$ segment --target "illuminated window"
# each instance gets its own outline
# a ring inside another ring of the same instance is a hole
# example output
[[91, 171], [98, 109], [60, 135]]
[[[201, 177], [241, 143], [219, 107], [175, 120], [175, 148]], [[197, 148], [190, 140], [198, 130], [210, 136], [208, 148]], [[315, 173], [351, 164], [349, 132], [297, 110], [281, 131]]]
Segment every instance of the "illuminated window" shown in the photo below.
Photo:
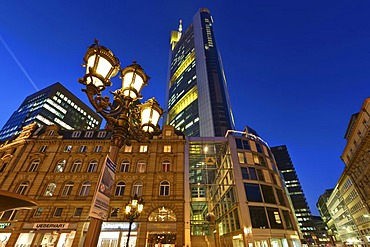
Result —
[[70, 181], [66, 183], [64, 187], [62, 192], [62, 196], [66, 196], [70, 195], [74, 185], [75, 184], [71, 181]]
[[162, 172], [169, 172], [170, 170], [170, 161], [166, 160], [164, 162], [163, 160], [162, 167]]
[[165, 136], [171, 136], [172, 135], [172, 131], [170, 130], [166, 130], [165, 132]]
[[70, 145], [68, 145], [64, 147], [63, 152], [70, 152], [72, 150], [72, 146]]
[[125, 145], [124, 148], [124, 152], [127, 153], [131, 153], [132, 151], [132, 146], [129, 146]]
[[125, 186], [125, 182], [120, 181], [120, 182], [117, 183], [115, 192], [115, 196], [123, 196], [124, 194]]
[[60, 160], [57, 164], [54, 170], [54, 172], [60, 173], [58, 172], [63, 172], [66, 164], [66, 160], [62, 159], [64, 160]]
[[129, 172], [129, 170], [130, 162], [126, 160], [122, 161], [120, 168], [120, 172]]
[[242, 164], [246, 163], [244, 152], [238, 152], [238, 159], [240, 164]]
[[23, 195], [25, 195], [28, 189], [29, 185], [29, 183], [27, 182], [22, 182], [19, 186], [17, 190], [16, 189], [16, 193]]
[[133, 197], [136, 193], [137, 196], [141, 196], [142, 194], [142, 189], [143, 185], [141, 181], [138, 181], [134, 183], [132, 190], [132, 195]]
[[139, 161], [137, 164], [137, 172], [141, 173], [145, 172], [146, 167], [146, 163], [143, 161]]
[[160, 184], [160, 188], [159, 195], [162, 196], [169, 196], [170, 192], [170, 183], [167, 181], [162, 181]]
[[79, 195], [82, 196], [88, 196], [91, 186], [91, 182], [89, 181], [87, 181], [83, 183], [81, 187], [81, 189]]
[[142, 153], [148, 152], [148, 146], [146, 145], [140, 145], [140, 147], [139, 152]]
[[51, 184], [50, 182], [46, 189], [44, 195], [45, 196], [52, 196], [56, 188], [56, 185], [53, 181]]
[[149, 216], [148, 220], [151, 221], [177, 221], [175, 213], [171, 209], [163, 207], [162, 208], [158, 208], [152, 212]]
[[38, 167], [40, 163], [40, 159], [37, 159], [32, 161], [28, 170], [30, 172], [36, 172], [38, 169]]
[[87, 172], [95, 172], [97, 169], [97, 164], [98, 164], [97, 160], [94, 160], [90, 161], [90, 162], [88, 166]]
[[168, 153], [172, 152], [171, 151], [171, 145], [164, 145], [163, 152]]

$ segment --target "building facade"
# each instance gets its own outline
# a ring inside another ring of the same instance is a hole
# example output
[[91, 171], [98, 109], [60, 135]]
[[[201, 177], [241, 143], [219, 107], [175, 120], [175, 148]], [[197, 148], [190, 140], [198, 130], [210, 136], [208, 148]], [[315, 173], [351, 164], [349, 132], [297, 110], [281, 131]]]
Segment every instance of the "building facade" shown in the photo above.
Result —
[[306, 242], [308, 244], [314, 244], [316, 238], [315, 233], [315, 229], [311, 213], [296, 171], [288, 151], [286, 145], [279, 146], [271, 147], [271, 150], [274, 156], [279, 170], [282, 174], [289, 192], [289, 196], [290, 196], [298, 223], [304, 239], [303, 242]]
[[190, 188], [191, 242], [193, 247], [202, 246], [265, 247], [269, 246], [276, 247], [300, 246], [298, 227], [294, 219], [284, 187], [283, 181], [267, 143], [257, 136], [246, 132], [229, 131], [226, 137], [189, 137], [187, 146]]
[[356, 224], [361, 234], [370, 246], [370, 165], [370, 127], [369, 129], [370, 121], [370, 98], [367, 98], [364, 102], [357, 114], [352, 115], [351, 119], [346, 132], [345, 137], [347, 143], [341, 156], [342, 159], [346, 166], [343, 174], [349, 176], [352, 184], [356, 191], [357, 205], [355, 205], [355, 201], [352, 199], [348, 206], [350, 208], [354, 207], [352, 212]]
[[173, 31], [171, 35], [171, 48], [169, 66], [169, 75], [167, 89], [167, 114], [166, 119], [167, 123], [184, 132], [186, 136], [200, 136], [204, 137], [225, 136], [227, 130], [234, 129], [234, 123], [226, 81], [220, 56], [217, 48], [213, 26], [213, 20], [208, 9], [200, 9], [194, 16], [193, 21], [183, 34], [181, 22], [178, 31]]
[[364, 241], [354, 219], [353, 214], [354, 213], [359, 210], [363, 210], [363, 206], [361, 205], [361, 201], [355, 188], [351, 180], [352, 179], [343, 173], [327, 202], [327, 207], [332, 218], [335, 226], [337, 230], [336, 234], [340, 240], [340, 243], [336, 242], [336, 246], [363, 246]]
[[[0, 240], [4, 246], [56, 246], [61, 247], [82, 246], [90, 220], [89, 212], [104, 161], [109, 153], [111, 143], [110, 138], [111, 132], [104, 130], [95, 131], [61, 130], [55, 125], [48, 126], [39, 132], [35, 123], [26, 127], [19, 137], [0, 145], [0, 182], [0, 190], [10, 191], [27, 196], [37, 202], [38, 206], [32, 210], [20, 209], [10, 210], [0, 213]], [[111, 246], [126, 246], [129, 224], [124, 216], [125, 207], [134, 194], [144, 199], [144, 210], [138, 219], [134, 222], [130, 237], [130, 246], [183, 246], [190, 243], [185, 241], [184, 196], [185, 192], [184, 179], [185, 137], [171, 126], [166, 126], [147, 143], [133, 142], [132, 146], [124, 146], [118, 154], [115, 180], [111, 187], [110, 211], [107, 220], [103, 222], [98, 247]]]
[[41, 126], [56, 124], [65, 129], [74, 130], [72, 129], [99, 130], [102, 120], [102, 118], [68, 90], [58, 82], [33, 94], [28, 96], [19, 107], [12, 115], [0, 131], [0, 140], [6, 140], [19, 133], [23, 127], [35, 122]]
[[327, 230], [328, 237], [330, 238], [331, 245], [336, 245], [339, 241], [340, 243], [340, 239], [337, 234], [337, 230], [328, 208], [327, 203], [334, 189], [327, 189], [319, 198], [316, 204], [317, 207], [322, 219], [326, 226]]

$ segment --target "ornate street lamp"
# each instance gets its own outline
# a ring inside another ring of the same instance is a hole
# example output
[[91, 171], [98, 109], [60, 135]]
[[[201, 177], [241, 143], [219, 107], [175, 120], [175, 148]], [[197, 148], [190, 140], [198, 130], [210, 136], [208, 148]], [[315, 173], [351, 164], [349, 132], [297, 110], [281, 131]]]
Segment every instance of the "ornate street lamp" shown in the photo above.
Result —
[[[119, 149], [124, 145], [131, 145], [131, 140], [144, 141], [149, 141], [152, 133], [159, 130], [158, 122], [163, 113], [163, 109], [159, 105], [157, 101], [153, 98], [142, 104], [140, 101], [142, 88], [148, 84], [149, 77], [144, 71], [142, 67], [134, 61], [133, 64], [121, 70], [119, 60], [115, 56], [112, 51], [101, 45], [96, 39], [94, 44], [89, 47], [83, 60], [84, 62], [83, 66], [86, 67], [86, 75], [77, 81], [86, 86], [83, 90], [86, 94], [89, 101], [95, 109], [107, 122], [107, 128], [113, 131], [111, 139], [112, 143], [110, 149], [110, 157], [113, 162], [116, 162]], [[102, 223], [101, 219], [92, 218], [91, 219], [84, 246], [96, 246], [100, 232]], [[121, 72], [122, 88], [110, 92], [113, 96], [113, 102], [111, 102], [109, 96], [102, 96], [101, 93], [107, 87], [112, 85], [111, 78], [117, 75], [119, 71]]]
[[138, 198], [137, 194], [135, 194], [133, 199], [126, 205], [125, 211], [125, 215], [127, 219], [129, 222], [129, 227], [126, 245], [126, 247], [129, 247], [129, 242], [131, 231], [132, 225], [135, 219], [137, 219], [140, 215], [143, 209], [144, 205], [143, 200], [142, 198]]

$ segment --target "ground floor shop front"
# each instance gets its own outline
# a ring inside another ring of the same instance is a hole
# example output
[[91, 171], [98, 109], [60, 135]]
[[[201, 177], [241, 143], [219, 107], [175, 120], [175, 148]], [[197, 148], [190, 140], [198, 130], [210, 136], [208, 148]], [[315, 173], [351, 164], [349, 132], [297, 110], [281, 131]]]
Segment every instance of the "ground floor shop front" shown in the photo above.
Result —
[[[46, 222], [39, 222], [35, 223], [25, 223], [21, 224], [13, 223], [7, 223], [6, 227], [0, 230], [0, 247], [10, 246], [21, 247], [74, 247], [83, 246], [84, 239], [86, 235], [88, 227], [88, 222], [69, 223], [59, 222], [54, 223]], [[130, 247], [142, 246], [151, 247], [168, 247], [183, 246], [183, 227], [178, 227], [178, 223], [151, 223], [153, 222], [138, 223], [134, 222], [131, 227], [130, 236], [128, 235], [129, 229], [129, 222], [103, 222], [101, 231], [99, 238], [97, 247], [126, 247], [128, 242]]]

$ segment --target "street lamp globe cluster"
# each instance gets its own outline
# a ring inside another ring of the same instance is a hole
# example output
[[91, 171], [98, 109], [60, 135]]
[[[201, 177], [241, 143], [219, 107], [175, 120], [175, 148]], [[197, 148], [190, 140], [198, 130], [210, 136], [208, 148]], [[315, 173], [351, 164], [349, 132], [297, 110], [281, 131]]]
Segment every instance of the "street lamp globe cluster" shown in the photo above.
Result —
[[[124, 145], [131, 145], [131, 140], [143, 141], [148, 140], [150, 134], [159, 129], [158, 123], [163, 111], [160, 107], [157, 101], [153, 98], [142, 104], [138, 101], [142, 98], [141, 92], [142, 88], [148, 84], [149, 76], [144, 72], [142, 67], [134, 61], [132, 65], [130, 65], [123, 69], [120, 68], [120, 61], [109, 49], [101, 45], [97, 40], [89, 47], [85, 55], [83, 64], [86, 68], [86, 73], [84, 77], [77, 80], [87, 87], [83, 90], [86, 94], [90, 102], [95, 109], [107, 122], [108, 128], [113, 129], [113, 134], [112, 138], [113, 144], [121, 147]], [[122, 87], [110, 93], [113, 95], [113, 103], [108, 96], [102, 96], [101, 93], [107, 87], [112, 85], [111, 78], [117, 75], [119, 71], [122, 82]]]
[[[91, 104], [95, 109], [107, 122], [107, 128], [112, 131], [110, 151], [109, 156], [112, 161], [116, 163], [120, 148], [124, 145], [131, 145], [131, 140], [136, 140], [140, 142], [148, 141], [153, 132], [160, 130], [158, 123], [164, 111], [153, 97], [144, 103], [139, 102], [142, 97], [141, 92], [142, 88], [148, 84], [149, 76], [144, 72], [142, 67], [134, 61], [133, 64], [121, 69], [119, 59], [115, 57], [112, 51], [101, 45], [96, 39], [94, 43], [89, 47], [83, 59], [86, 72], [83, 78], [78, 79], [78, 82], [86, 86], [83, 90], [86, 94]], [[91, 217], [89, 226], [84, 243], [85, 247], [97, 246], [103, 219]], [[127, 245], [129, 240], [130, 232], [133, 221], [138, 218], [143, 209], [143, 200], [135, 196], [127, 207], [125, 214], [130, 224]], [[112, 85], [111, 78], [117, 75], [119, 71], [122, 82], [122, 87], [110, 93], [113, 95], [113, 103], [108, 96], [102, 96], [101, 93], [108, 87]]]
[[127, 219], [129, 222], [129, 227], [127, 241], [126, 246], [129, 247], [129, 242], [131, 231], [132, 225], [135, 219], [137, 219], [140, 215], [143, 209], [144, 206], [143, 199], [138, 197], [136, 193], [133, 198], [126, 206], [125, 211], [125, 215]]

